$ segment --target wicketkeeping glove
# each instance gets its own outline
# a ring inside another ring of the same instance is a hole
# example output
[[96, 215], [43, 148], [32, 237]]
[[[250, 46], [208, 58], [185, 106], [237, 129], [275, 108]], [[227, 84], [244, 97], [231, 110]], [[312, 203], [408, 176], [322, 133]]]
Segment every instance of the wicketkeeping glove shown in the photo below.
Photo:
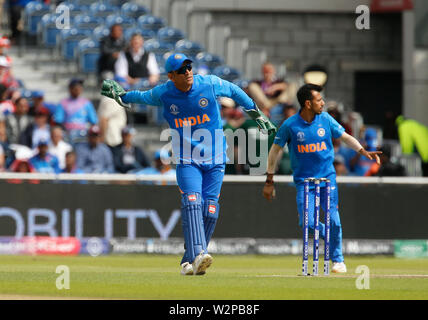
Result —
[[255, 120], [259, 128], [262, 132], [266, 132], [269, 135], [276, 133], [277, 129], [273, 123], [269, 120], [263, 112], [261, 112], [259, 108], [255, 104], [255, 109], [244, 109], [245, 112], [254, 120]]
[[101, 92], [102, 93], [100, 94], [113, 99], [124, 108], [131, 109], [131, 106], [122, 102], [121, 96], [122, 96], [127, 93], [126, 92], [116, 81], [112, 80], [104, 80], [102, 84]]

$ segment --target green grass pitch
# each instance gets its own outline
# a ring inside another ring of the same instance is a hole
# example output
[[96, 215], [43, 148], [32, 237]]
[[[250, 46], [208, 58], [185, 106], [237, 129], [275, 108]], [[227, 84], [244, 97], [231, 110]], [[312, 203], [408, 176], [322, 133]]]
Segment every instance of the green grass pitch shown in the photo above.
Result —
[[[307, 277], [299, 276], [301, 267], [301, 258], [297, 256], [214, 256], [214, 261], [205, 276], [181, 276], [179, 265], [180, 257], [169, 255], [111, 255], [97, 257], [83, 256], [69, 257], [47, 256], [0, 256], [0, 299], [119, 299], [184, 300], [188, 299], [203, 300], [262, 300], [309, 299], [428, 299], [428, 259], [417, 259], [407, 260], [381, 256], [345, 257], [349, 273], [342, 275]], [[370, 270], [369, 289], [357, 289], [356, 281], [360, 274], [354, 273], [359, 265], [366, 265]], [[59, 290], [56, 286], [57, 278], [64, 274], [55, 272], [59, 265], [66, 265], [70, 271], [70, 288]], [[319, 269], [322, 273], [322, 259]]]

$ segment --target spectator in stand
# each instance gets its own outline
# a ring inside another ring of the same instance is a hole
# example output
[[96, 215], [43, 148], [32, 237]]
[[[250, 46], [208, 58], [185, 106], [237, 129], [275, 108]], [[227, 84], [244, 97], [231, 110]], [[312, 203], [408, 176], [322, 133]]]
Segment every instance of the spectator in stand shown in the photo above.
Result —
[[[233, 99], [226, 97], [221, 97], [219, 100], [221, 107], [221, 116], [223, 120], [223, 130], [228, 131], [226, 130], [231, 130], [234, 132], [242, 126], [246, 120], [242, 110], [236, 108], [236, 104]], [[246, 146], [242, 146], [240, 148], [239, 144], [234, 141], [233, 145], [233, 163], [226, 163], [225, 174], [237, 174], [241, 175], [247, 172], [247, 170], [244, 163], [239, 163], [241, 159], [247, 155], [243, 154]], [[228, 148], [232, 148], [230, 144]], [[232, 149], [228, 149], [230, 152]], [[229, 155], [229, 161], [231, 158]]]
[[20, 144], [22, 144], [28, 147], [33, 149], [37, 148], [39, 143], [41, 140], [45, 141], [50, 142], [50, 126], [48, 120], [50, 116], [49, 110], [43, 107], [39, 107], [35, 113], [34, 122], [29, 124], [26, 128], [22, 133], [19, 139]]
[[[364, 176], [368, 175], [373, 163], [376, 163], [375, 160], [371, 160], [357, 152], [353, 151], [353, 156], [350, 161], [351, 173], [358, 176]], [[380, 146], [378, 145], [377, 130], [370, 128], [365, 129], [364, 140], [362, 143], [363, 147], [368, 151], [377, 151]]]
[[30, 162], [37, 172], [44, 173], [60, 173], [59, 162], [57, 157], [53, 155], [48, 152], [49, 147], [48, 144], [49, 144], [48, 140], [40, 140], [38, 143], [38, 153], [29, 159]]
[[58, 158], [59, 164], [59, 166], [61, 170], [65, 168], [65, 160], [66, 154], [72, 150], [72, 146], [63, 140], [63, 129], [59, 126], [53, 126], [51, 129], [51, 141], [49, 144], [49, 153], [54, 155]]
[[160, 72], [154, 53], [145, 51], [143, 46], [144, 42], [144, 38], [139, 34], [133, 34], [130, 40], [129, 48], [126, 50], [121, 52], [115, 64], [115, 75], [119, 82], [130, 87], [137, 85], [143, 78], [147, 78], [152, 86], [156, 85], [159, 80]]
[[102, 96], [99, 104], [98, 111], [99, 124], [101, 132], [101, 142], [105, 143], [110, 147], [114, 147], [122, 143], [122, 135], [121, 131], [126, 125], [127, 121], [127, 117], [125, 109], [118, 104], [115, 100]]
[[266, 114], [269, 116], [272, 109], [277, 106], [282, 110], [282, 104], [293, 104], [295, 95], [292, 89], [293, 86], [282, 79], [277, 78], [276, 74], [276, 70], [273, 64], [269, 62], [265, 62], [262, 66], [262, 73], [263, 77], [262, 79], [254, 80], [249, 84], [248, 90], [250, 95], [255, 101], [260, 108]]
[[[44, 97], [44, 92], [39, 90], [32, 92], [31, 98], [32, 100], [32, 105], [29, 112], [30, 116], [35, 114], [35, 110], [40, 107], [44, 107], [48, 109], [51, 115], [55, 115], [56, 109], [58, 105], [57, 104], [45, 102]], [[51, 119], [49, 119], [50, 124], [51, 123]]]
[[141, 148], [133, 144], [133, 138], [135, 135], [135, 129], [128, 126], [122, 129], [122, 138], [123, 142], [119, 145], [112, 149], [114, 160], [115, 168], [117, 172], [127, 173], [145, 168], [150, 166], [150, 165], [144, 152]]
[[342, 105], [335, 101], [331, 100], [326, 103], [326, 109], [329, 114], [343, 127], [344, 127], [346, 133], [352, 135], [352, 130], [350, 126], [342, 120], [343, 105]]
[[32, 0], [8, 0], [9, 2], [9, 8], [10, 24], [11, 32], [12, 32], [11, 36], [11, 40], [15, 43], [18, 39], [21, 34], [23, 27], [23, 25], [22, 12], [25, 7]]
[[12, 65], [12, 58], [6, 54], [6, 49], [9, 49], [10, 47], [10, 40], [6, 37], [0, 37], [0, 56], [2, 56], [6, 58], [8, 63], [9, 63], [10, 68]]
[[69, 82], [69, 91], [70, 97], [62, 100], [56, 109], [53, 119], [55, 123], [60, 124], [66, 129], [70, 143], [73, 144], [80, 142], [85, 141], [88, 131], [88, 127], [98, 124], [98, 118], [94, 107], [91, 101], [81, 96], [83, 91], [83, 86], [84, 80], [75, 78]]
[[98, 61], [98, 70], [101, 81], [105, 79], [112, 79], [114, 76], [115, 68], [115, 64], [119, 56], [119, 54], [126, 46], [125, 40], [123, 36], [123, 30], [120, 24], [115, 24], [111, 27], [109, 36], [103, 37], [100, 41], [100, 57]]
[[7, 87], [4, 85], [0, 83], [0, 116], [9, 114], [15, 112], [15, 106], [13, 102], [9, 99], [10, 93]]
[[0, 56], [0, 83], [7, 87], [9, 89], [14, 90], [18, 88], [19, 84], [13, 76], [11, 72], [11, 64], [5, 56]]
[[29, 105], [27, 99], [20, 97], [15, 102], [16, 111], [7, 115], [5, 120], [6, 126], [6, 132], [9, 144], [20, 144], [20, 138], [22, 134], [33, 121], [33, 120], [28, 114], [29, 109]]
[[417, 152], [421, 158], [422, 162], [422, 166], [423, 176], [428, 177], [428, 127], [416, 121], [411, 119], [407, 119], [400, 115], [396, 119], [396, 123], [398, 130], [398, 135], [402, 150], [403, 154], [411, 154]]
[[379, 155], [381, 163], [380, 165], [373, 163], [366, 175], [367, 176], [396, 176], [394, 177], [406, 176], [406, 172], [405, 168], [394, 159], [391, 158], [391, 152], [390, 148], [384, 146], [379, 150], [383, 153]]
[[[32, 173], [36, 172], [36, 171], [28, 159], [16, 159], [11, 165], [9, 168], [10, 173], [11, 172], [18, 173]], [[7, 182], [10, 183], [15, 184], [19, 184], [25, 181], [26, 182], [33, 184], [38, 184], [41, 182], [38, 180], [32, 180], [12, 179], [8, 179]]]
[[105, 144], [100, 142], [100, 130], [98, 126], [94, 124], [88, 131], [88, 142], [84, 143], [80, 143], [76, 145], [77, 167], [86, 173], [113, 173], [114, 171], [113, 155], [109, 147]]
[[0, 172], [5, 172], [6, 170], [6, 156], [3, 148], [0, 144]]
[[61, 172], [64, 173], [84, 173], [82, 170], [77, 167], [77, 164], [76, 159], [77, 159], [75, 151], [72, 150], [72, 151], [67, 152], [65, 156], [65, 166]]
[[[176, 170], [172, 168], [169, 161], [170, 157], [169, 153], [162, 149], [156, 151], [154, 157], [154, 167], [148, 167], [136, 172], [137, 175], [156, 175], [169, 176], [176, 177]], [[154, 181], [154, 184], [161, 185], [171, 185], [176, 184], [175, 182], [162, 180]]]
[[345, 160], [343, 156], [338, 154], [337, 153], [334, 157], [333, 165], [335, 169], [337, 177], [338, 176], [347, 176], [348, 174], [348, 170], [345, 164]]

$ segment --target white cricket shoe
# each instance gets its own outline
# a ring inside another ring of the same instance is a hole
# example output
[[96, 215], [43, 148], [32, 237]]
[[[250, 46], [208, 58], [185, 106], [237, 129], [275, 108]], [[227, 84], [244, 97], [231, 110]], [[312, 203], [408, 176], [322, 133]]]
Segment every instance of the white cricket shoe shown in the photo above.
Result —
[[332, 267], [332, 272], [335, 273], [346, 273], [347, 271], [347, 270], [346, 266], [344, 262], [333, 262]]
[[181, 264], [182, 269], [181, 270], [181, 275], [193, 275], [193, 268], [192, 264], [191, 264], [188, 262], [183, 262], [185, 263]]
[[192, 264], [193, 270], [193, 274], [196, 275], [201, 275], [205, 274], [205, 270], [212, 264], [213, 260], [212, 256], [201, 251], [201, 252], [195, 259]]

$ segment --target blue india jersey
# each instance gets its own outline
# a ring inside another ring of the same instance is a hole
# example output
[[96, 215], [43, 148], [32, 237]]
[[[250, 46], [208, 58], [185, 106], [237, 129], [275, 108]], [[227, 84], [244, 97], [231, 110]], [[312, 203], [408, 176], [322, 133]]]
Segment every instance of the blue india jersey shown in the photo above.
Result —
[[289, 118], [282, 124], [275, 137], [274, 143], [282, 147], [287, 143], [289, 149], [294, 181], [296, 184], [303, 183], [304, 179], [309, 177], [320, 178], [328, 178], [335, 182], [336, 174], [333, 164], [334, 152], [332, 138], [340, 138], [345, 131], [343, 127], [332, 117], [326, 111], [316, 116], [313, 121], [309, 123], [304, 120], [298, 113]]
[[221, 164], [227, 162], [226, 153], [227, 146], [222, 127], [222, 121], [220, 113], [220, 107], [217, 97], [228, 97], [233, 99], [237, 104], [242, 106], [246, 109], [254, 109], [255, 105], [252, 99], [241, 89], [236, 85], [213, 75], [204, 76], [200, 75], [194, 75], [194, 80], [191, 90], [183, 92], [176, 88], [172, 80], [146, 91], [131, 91], [122, 96], [122, 102], [127, 103], [139, 103], [163, 107], [163, 115], [172, 130], [171, 131], [173, 152], [179, 163], [212, 164]]

